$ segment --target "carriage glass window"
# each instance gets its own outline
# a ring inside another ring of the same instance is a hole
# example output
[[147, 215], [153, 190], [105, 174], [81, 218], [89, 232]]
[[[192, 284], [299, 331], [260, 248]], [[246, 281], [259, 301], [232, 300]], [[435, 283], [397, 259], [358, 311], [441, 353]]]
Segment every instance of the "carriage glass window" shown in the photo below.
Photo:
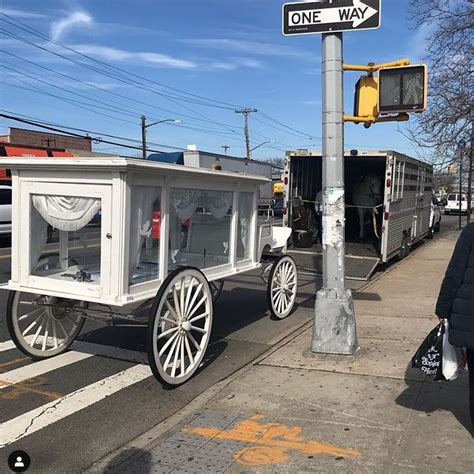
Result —
[[130, 284], [135, 284], [159, 279], [159, 259], [160, 239], [161, 217], [161, 188], [152, 186], [145, 186], [131, 185], [130, 222], [129, 263], [129, 280]]
[[101, 199], [84, 197], [32, 194], [30, 212], [30, 250], [31, 274], [56, 280], [74, 282], [85, 282], [100, 285], [101, 267]]
[[239, 214], [237, 240], [237, 260], [243, 260], [251, 258], [251, 251], [250, 247], [251, 243], [251, 224], [254, 206], [253, 203], [253, 193], [245, 192], [241, 192], [239, 195]]
[[179, 266], [186, 265], [194, 266], [201, 269], [213, 267], [230, 263], [230, 234], [232, 211], [233, 192], [182, 188], [171, 188], [170, 212], [169, 251], [169, 271], [173, 270]]

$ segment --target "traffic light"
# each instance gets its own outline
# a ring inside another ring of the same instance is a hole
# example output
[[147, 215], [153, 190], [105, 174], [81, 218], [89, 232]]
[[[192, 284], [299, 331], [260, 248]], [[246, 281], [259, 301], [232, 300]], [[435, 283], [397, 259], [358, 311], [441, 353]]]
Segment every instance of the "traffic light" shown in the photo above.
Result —
[[378, 89], [378, 78], [373, 76], [362, 76], [356, 84], [355, 88], [354, 111], [354, 116], [363, 117], [370, 116], [374, 117], [378, 115], [377, 111]]
[[414, 66], [390, 67], [382, 68], [379, 70], [378, 107], [378, 114], [421, 112], [425, 110], [427, 105], [427, 78], [428, 74], [426, 65], [412, 65]]

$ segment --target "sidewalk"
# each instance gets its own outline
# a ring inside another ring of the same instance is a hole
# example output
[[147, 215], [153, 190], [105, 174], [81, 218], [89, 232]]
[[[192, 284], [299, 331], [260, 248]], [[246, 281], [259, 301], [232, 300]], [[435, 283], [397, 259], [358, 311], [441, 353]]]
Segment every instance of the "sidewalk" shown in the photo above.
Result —
[[474, 464], [474, 441], [468, 431], [467, 376], [450, 383], [426, 382], [420, 372], [407, 368], [412, 355], [428, 332], [437, 322], [433, 312], [438, 291], [457, 236], [454, 231], [419, 249], [407, 259], [368, 286], [355, 300], [360, 349], [355, 356], [323, 356], [310, 353], [311, 327], [307, 327], [255, 363], [201, 396], [184, 410], [95, 466], [93, 471], [126, 472], [310, 472], [417, 472], [472, 472]]

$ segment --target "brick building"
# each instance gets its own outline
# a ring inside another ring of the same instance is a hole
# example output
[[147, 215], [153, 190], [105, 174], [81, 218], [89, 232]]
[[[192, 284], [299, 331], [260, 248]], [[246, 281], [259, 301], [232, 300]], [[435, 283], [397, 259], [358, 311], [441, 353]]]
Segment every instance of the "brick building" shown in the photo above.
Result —
[[90, 138], [76, 137], [48, 132], [43, 132], [25, 129], [10, 127], [8, 135], [0, 135], [0, 142], [5, 143], [34, 147], [57, 149], [78, 150], [88, 152], [92, 151], [92, 139]]

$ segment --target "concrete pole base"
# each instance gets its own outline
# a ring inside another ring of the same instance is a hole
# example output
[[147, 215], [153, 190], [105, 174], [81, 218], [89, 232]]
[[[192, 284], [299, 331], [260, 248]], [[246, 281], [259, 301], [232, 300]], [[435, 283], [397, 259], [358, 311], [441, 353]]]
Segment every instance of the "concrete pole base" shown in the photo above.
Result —
[[347, 289], [340, 291], [323, 288], [317, 292], [315, 308], [315, 316], [313, 330], [312, 351], [318, 353], [349, 355], [354, 354], [358, 348], [356, 324], [351, 290]]

